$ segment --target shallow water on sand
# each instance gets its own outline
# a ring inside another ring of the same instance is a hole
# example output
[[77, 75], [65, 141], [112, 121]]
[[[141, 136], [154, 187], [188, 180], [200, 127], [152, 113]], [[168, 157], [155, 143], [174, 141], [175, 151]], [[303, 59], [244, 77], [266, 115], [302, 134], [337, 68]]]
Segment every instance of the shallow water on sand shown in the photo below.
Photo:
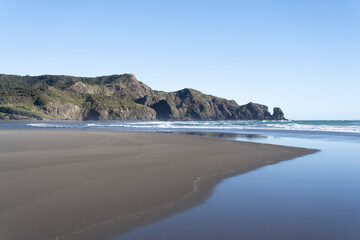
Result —
[[248, 141], [320, 149], [320, 152], [258, 169], [254, 171], [224, 180], [216, 186], [211, 196], [205, 203], [187, 211], [138, 229], [124, 235], [113, 238], [111, 240], [156, 240], [160, 239], [179, 240], [195, 239], [200, 240], [223, 239], [270, 240], [293, 239], [360, 240], [360, 141], [356, 138], [348, 138], [339, 136], [305, 137], [270, 135], [265, 135], [257, 135], [252, 137], [248, 134], [240, 135], [210, 136], [243, 141]]
[[[224, 180], [216, 186], [210, 198], [203, 204], [189, 210], [149, 225], [137, 229], [124, 235], [113, 238], [110, 240], [157, 240], [161, 239], [174, 240], [213, 240], [231, 240], [235, 239], [256, 240], [308, 239], [321, 240], [360, 240], [360, 121], [258, 121], [160, 122], [97, 122], [93, 123], [81, 122], [40, 122], [30, 123], [12, 122], [0, 124], [0, 129], [13, 128], [19, 129], [30, 128], [40, 128], [104, 130], [123, 130], [162, 131], [166, 132], [179, 131], [187, 134], [235, 140], [320, 149], [320, 152], [258, 169], [254, 171]], [[185, 131], [196, 131], [191, 133]]]

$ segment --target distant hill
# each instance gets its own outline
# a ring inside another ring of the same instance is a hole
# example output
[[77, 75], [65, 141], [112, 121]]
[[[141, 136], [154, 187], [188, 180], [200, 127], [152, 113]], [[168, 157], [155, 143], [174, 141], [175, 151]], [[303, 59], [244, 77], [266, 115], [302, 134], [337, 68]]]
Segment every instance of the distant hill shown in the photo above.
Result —
[[253, 103], [239, 106], [235, 101], [204, 94], [199, 91], [188, 88], [174, 92], [166, 92], [153, 90], [143, 83], [137, 80], [133, 74], [114, 75], [90, 78], [86, 77], [77, 77], [57, 75], [23, 76], [0, 74], [0, 119], [31, 119], [76, 120], [193, 120], [284, 120], [284, 114], [280, 108], [274, 108], [272, 115], [269, 111], [267, 106]]

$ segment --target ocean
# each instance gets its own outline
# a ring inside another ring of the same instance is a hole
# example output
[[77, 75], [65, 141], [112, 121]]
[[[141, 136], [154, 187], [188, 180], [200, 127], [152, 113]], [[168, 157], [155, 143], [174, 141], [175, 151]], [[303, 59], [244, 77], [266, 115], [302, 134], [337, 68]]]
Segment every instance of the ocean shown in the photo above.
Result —
[[109, 122], [70, 122], [66, 121], [58, 122], [35, 122], [31, 123], [27, 122], [9, 122], [0, 124], [0, 128], [52, 128], [75, 129], [89, 129], [112, 130], [127, 130], [160, 131], [203, 131], [226, 132], [238, 133], [249, 132], [273, 132], [284, 133], [325, 134], [330, 133], [333, 135], [360, 136], [360, 121], [356, 120], [352, 121], [346, 120], [339, 121], [329, 120], [308, 120], [300, 121], [296, 120], [284, 121], [256, 121], [252, 120], [250, 121], [167, 121], [123, 122], [107, 121]]
[[205, 137], [213, 137], [236, 141], [244, 141], [319, 149], [319, 152], [276, 164], [263, 167], [247, 173], [226, 179], [216, 185], [210, 197], [205, 203], [149, 225], [141, 227], [111, 240], [185, 240], [189, 239], [204, 240], [253, 240], [311, 239], [322, 240], [360, 240], [360, 121], [189, 121], [179, 121], [169, 122], [155, 121], [148, 122], [10, 122], [1, 124], [0, 128], [32, 128], [80, 129], [103, 130], [177, 132]]

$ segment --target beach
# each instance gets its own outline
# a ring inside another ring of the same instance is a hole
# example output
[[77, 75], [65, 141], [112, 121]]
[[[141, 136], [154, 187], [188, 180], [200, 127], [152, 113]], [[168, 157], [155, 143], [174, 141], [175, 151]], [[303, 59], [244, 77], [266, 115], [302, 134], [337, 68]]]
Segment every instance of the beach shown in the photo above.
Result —
[[25, 239], [30, 240], [53, 239], [107, 239], [135, 228], [169, 216], [202, 203], [211, 193], [213, 187], [223, 179], [253, 170], [261, 167], [315, 152], [317, 150], [246, 142], [227, 141], [201, 137], [167, 133], [84, 130], [31, 130], [0, 130], [0, 239], [9, 240]]

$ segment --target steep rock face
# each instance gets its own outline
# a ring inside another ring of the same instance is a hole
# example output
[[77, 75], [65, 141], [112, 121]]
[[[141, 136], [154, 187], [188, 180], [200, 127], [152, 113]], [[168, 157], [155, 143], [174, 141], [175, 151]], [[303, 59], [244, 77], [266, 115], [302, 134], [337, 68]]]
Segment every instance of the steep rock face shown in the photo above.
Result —
[[189, 89], [184, 89], [179, 91], [170, 93], [156, 93], [152, 96], [147, 95], [136, 100], [136, 102], [153, 108], [157, 114], [157, 119], [162, 120], [285, 120], [284, 116], [280, 108], [274, 108], [274, 112], [273, 116], [268, 110], [268, 107], [264, 105], [252, 103], [251, 102], [245, 105], [240, 106], [234, 101], [203, 94], [197, 90]]
[[258, 120], [256, 119], [265, 120], [271, 120], [274, 118], [273, 117], [268, 110], [268, 107], [263, 105], [257, 104], [250, 102], [249, 104], [243, 105], [239, 107], [239, 118], [241, 119]]
[[68, 88], [69, 91], [75, 93], [87, 93], [92, 94], [92, 91], [89, 91], [88, 87], [83, 83], [81, 82], [76, 82], [76, 83], [72, 85], [72, 86]]
[[159, 102], [150, 105], [151, 108], [155, 110], [156, 114], [156, 118], [159, 120], [168, 120], [172, 116], [173, 112], [170, 105], [168, 101], [164, 100], [157, 101]]
[[155, 110], [145, 106], [132, 102], [127, 99], [124, 102], [124, 99], [121, 99], [109, 97], [95, 97], [90, 94], [82, 105], [84, 110], [83, 115], [83, 120], [138, 120], [156, 120], [156, 114]]
[[84, 111], [83, 115], [82, 120], [90, 121], [103, 120], [135, 120], [133, 121], [142, 120], [155, 120], [156, 118], [156, 112], [152, 109], [147, 108], [131, 109], [125, 108], [127, 109], [118, 108], [114, 108], [116, 109], [108, 108], [110, 109], [105, 109], [99, 110], [95, 109], [91, 109]]
[[104, 119], [113, 120], [132, 120], [139, 121], [152, 120], [156, 120], [156, 111], [150, 108], [127, 109], [121, 109], [117, 108], [119, 109], [110, 109], [106, 112], [107, 114]]
[[155, 91], [142, 82], [138, 81], [134, 75], [129, 74], [105, 76], [92, 78], [80, 77], [45, 75], [36, 77], [8, 75], [0, 74], [0, 118], [16, 119], [31, 118], [65, 119], [72, 120], [197, 120], [285, 120], [284, 114], [280, 108], [274, 108], [274, 114], [270, 113], [265, 105], [250, 103], [240, 106], [235, 101], [204, 94], [196, 90], [187, 88], [174, 92]]
[[103, 86], [93, 85], [87, 85], [81, 82], [76, 82], [76, 83], [69, 87], [67, 90], [74, 93], [91, 94], [106, 96], [111, 96], [114, 92]]
[[278, 107], [275, 107], [273, 110], [273, 118], [277, 120], [286, 120], [284, 116], [284, 114], [282, 110]]
[[153, 94], [153, 90], [149, 87], [143, 83], [137, 80], [135, 76], [131, 74], [128, 74], [125, 79], [116, 83], [108, 84], [108, 88], [112, 91], [118, 96], [122, 96], [127, 95], [131, 97], [136, 99], [141, 98], [147, 95], [151, 95]]
[[53, 119], [72, 120], [82, 120], [82, 114], [83, 110], [79, 107], [70, 103], [58, 104], [60, 103], [49, 103], [43, 106], [44, 113]]

